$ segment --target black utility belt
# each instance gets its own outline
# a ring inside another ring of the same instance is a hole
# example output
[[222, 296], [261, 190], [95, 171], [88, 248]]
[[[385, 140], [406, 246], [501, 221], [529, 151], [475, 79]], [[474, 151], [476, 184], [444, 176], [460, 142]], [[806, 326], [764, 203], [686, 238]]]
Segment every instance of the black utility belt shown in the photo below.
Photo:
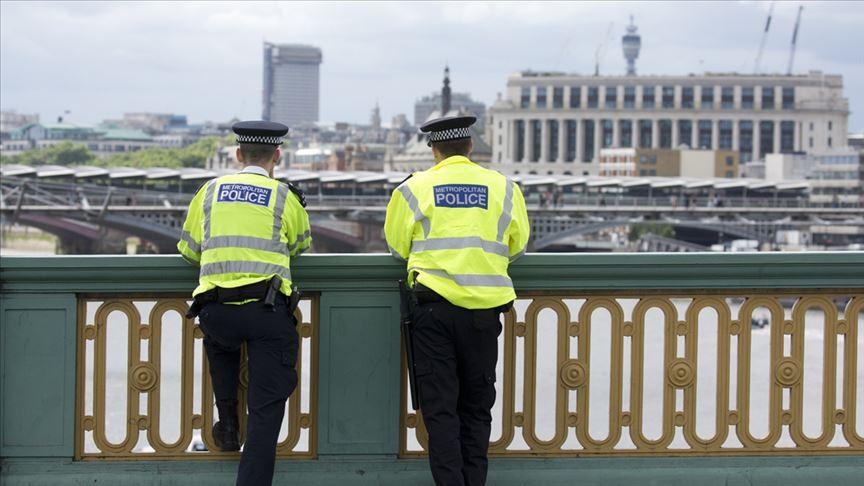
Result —
[[187, 318], [193, 318], [197, 316], [206, 304], [215, 303], [238, 302], [253, 299], [262, 299], [267, 307], [273, 308], [277, 302], [287, 304], [292, 307], [289, 311], [293, 312], [299, 300], [299, 292], [295, 287], [290, 298], [281, 292], [282, 278], [277, 275], [270, 279], [238, 287], [228, 288], [216, 287], [195, 296], [193, 303], [187, 313]]
[[[418, 304], [440, 303], [443, 302], [449, 303], [449, 301], [445, 298], [431, 289], [416, 281], [413, 288], [413, 292]], [[513, 303], [512, 301], [491, 309], [474, 309], [477, 310], [492, 310], [501, 313], [507, 313], [512, 307]]]

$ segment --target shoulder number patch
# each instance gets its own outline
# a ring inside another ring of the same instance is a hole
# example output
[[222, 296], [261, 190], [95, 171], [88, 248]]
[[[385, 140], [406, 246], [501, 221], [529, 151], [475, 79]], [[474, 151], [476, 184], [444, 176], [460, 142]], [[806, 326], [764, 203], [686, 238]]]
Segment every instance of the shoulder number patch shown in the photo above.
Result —
[[434, 186], [434, 199], [436, 207], [462, 208], [470, 208], [474, 207], [487, 209], [488, 201], [488, 187], [483, 185], [465, 184], [448, 184]]
[[227, 183], [219, 186], [217, 202], [232, 202], [249, 203], [261, 206], [269, 206], [269, 202], [272, 190], [268, 188], [247, 184]]

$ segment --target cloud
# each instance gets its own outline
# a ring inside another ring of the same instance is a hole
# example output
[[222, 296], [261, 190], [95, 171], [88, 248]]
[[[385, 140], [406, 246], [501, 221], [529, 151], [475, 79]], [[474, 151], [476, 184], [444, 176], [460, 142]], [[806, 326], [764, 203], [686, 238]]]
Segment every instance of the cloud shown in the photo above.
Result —
[[[595, 52], [610, 23], [615, 23], [600, 64], [604, 73], [619, 73], [626, 69], [619, 41], [632, 13], [644, 39], [638, 66], [640, 73], [679, 74], [707, 71], [751, 71], [769, 2], [469, 2], [329, 2], [307, 3], [207, 2], [5, 2], [0, 3], [0, 105], [5, 109], [42, 113], [47, 120], [68, 108], [80, 123], [93, 123], [131, 111], [168, 111], [186, 114], [194, 121], [260, 116], [261, 95], [261, 41], [296, 42], [321, 46], [325, 58], [321, 68], [322, 120], [365, 121], [377, 99], [386, 118], [397, 113], [413, 113], [414, 100], [439, 88], [443, 64], [450, 63], [454, 88], [490, 104], [505, 87], [508, 74], [524, 69], [593, 73]], [[862, 2], [801, 2], [804, 6], [795, 71], [818, 69], [843, 75], [852, 107], [851, 129], [864, 130], [864, 79], [859, 46], [864, 43]], [[777, 2], [763, 60], [763, 71], [784, 72], [798, 3]]]

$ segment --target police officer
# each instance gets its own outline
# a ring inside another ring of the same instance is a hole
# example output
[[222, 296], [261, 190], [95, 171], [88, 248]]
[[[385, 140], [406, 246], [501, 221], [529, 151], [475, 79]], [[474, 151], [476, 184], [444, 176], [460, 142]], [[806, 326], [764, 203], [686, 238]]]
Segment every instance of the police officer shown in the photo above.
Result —
[[302, 193], [288, 184], [273, 179], [273, 170], [280, 157], [279, 147], [289, 128], [281, 124], [261, 121], [245, 121], [232, 126], [239, 146], [236, 155], [243, 167], [242, 172], [213, 179], [204, 185], [191, 201], [178, 246], [183, 257], [200, 267], [199, 285], [193, 292], [194, 300], [189, 316], [199, 314], [219, 418], [213, 429], [213, 440], [222, 451], [240, 450], [237, 393], [239, 381], [240, 347], [245, 341], [247, 348], [249, 376], [247, 397], [248, 417], [246, 440], [239, 467], [237, 485], [270, 485], [273, 477], [277, 439], [284, 413], [285, 402], [298, 384], [295, 368], [299, 340], [293, 311], [298, 295], [292, 285], [290, 258], [308, 249], [311, 243], [310, 228]]
[[529, 225], [524, 200], [518, 186], [499, 173], [479, 166], [468, 158], [472, 148], [470, 126], [477, 120], [472, 115], [439, 118], [422, 125], [421, 131], [426, 133], [437, 165], [427, 170], [413, 174], [394, 190], [386, 212], [385, 235], [392, 255], [407, 262], [408, 280], [417, 304], [412, 311], [414, 364], [419, 388], [420, 408], [429, 436], [429, 459], [433, 477], [437, 485], [485, 485], [492, 407], [495, 400], [495, 372], [497, 360], [497, 337], [501, 331], [500, 314], [509, 308], [516, 296], [507, 271], [509, 263], [523, 254], [529, 237]]

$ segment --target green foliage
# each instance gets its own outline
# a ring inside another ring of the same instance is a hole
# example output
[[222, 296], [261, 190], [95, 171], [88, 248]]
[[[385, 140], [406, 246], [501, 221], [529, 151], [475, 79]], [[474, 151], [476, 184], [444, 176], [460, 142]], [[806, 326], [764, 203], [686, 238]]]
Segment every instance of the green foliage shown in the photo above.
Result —
[[42, 165], [91, 165], [103, 167], [130, 167], [145, 168], [158, 167], [175, 168], [192, 167], [203, 168], [206, 164], [206, 159], [212, 155], [217, 148], [230, 142], [229, 138], [206, 137], [187, 147], [181, 148], [152, 148], [134, 152], [120, 153], [104, 158], [98, 158], [94, 155], [83, 145], [72, 142], [63, 142], [53, 146], [40, 149], [31, 150], [14, 156], [0, 156], [0, 164], [20, 164], [33, 166]]
[[187, 147], [181, 148], [154, 148], [133, 152], [118, 154], [96, 161], [94, 165], [105, 167], [128, 167], [147, 168], [154, 167], [177, 168], [192, 167], [203, 168], [206, 164], [206, 159], [212, 155], [218, 147], [224, 144], [225, 140], [218, 137], [206, 137]]
[[17, 155], [11, 156], [4, 156], [2, 162], [5, 164], [20, 164], [32, 166], [45, 165], [87, 165], [92, 163], [96, 158], [85, 146], [67, 141], [58, 144], [39, 149], [27, 151]]
[[652, 233], [658, 236], [669, 238], [675, 238], [675, 233], [674, 228], [671, 224], [665, 223], [639, 223], [631, 225], [628, 237], [629, 241], [638, 241], [644, 234]]

